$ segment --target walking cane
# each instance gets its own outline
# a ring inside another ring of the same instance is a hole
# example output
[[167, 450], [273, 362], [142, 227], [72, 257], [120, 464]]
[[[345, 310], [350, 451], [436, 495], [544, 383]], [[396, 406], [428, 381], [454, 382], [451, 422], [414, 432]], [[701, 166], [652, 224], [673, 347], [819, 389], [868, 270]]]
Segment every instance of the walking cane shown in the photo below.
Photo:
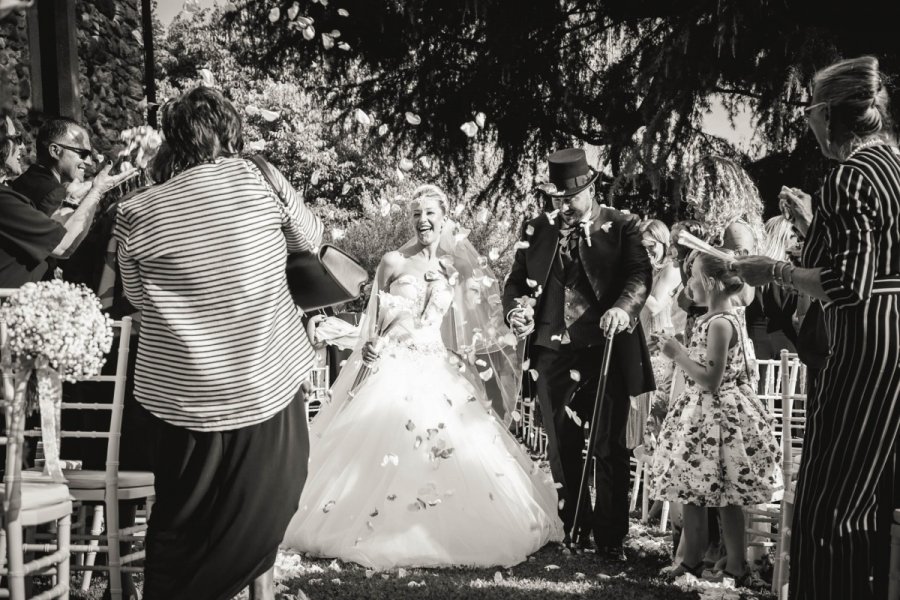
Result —
[[592, 463], [592, 453], [597, 434], [599, 417], [601, 413], [601, 408], [605, 392], [614, 336], [608, 336], [605, 341], [601, 369], [590, 426], [587, 449], [576, 502], [575, 514], [570, 537], [573, 544], [577, 542], [579, 518], [584, 495], [587, 491], [588, 474]]

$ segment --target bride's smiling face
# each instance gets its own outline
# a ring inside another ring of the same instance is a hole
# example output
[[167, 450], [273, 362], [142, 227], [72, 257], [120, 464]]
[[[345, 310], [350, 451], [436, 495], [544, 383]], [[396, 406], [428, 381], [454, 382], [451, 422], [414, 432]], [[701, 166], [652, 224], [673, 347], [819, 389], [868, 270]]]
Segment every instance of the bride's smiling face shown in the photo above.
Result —
[[411, 213], [412, 223], [418, 242], [423, 245], [427, 246], [437, 242], [439, 239], [444, 220], [444, 212], [439, 201], [433, 198], [426, 197], [419, 200], [413, 204]]

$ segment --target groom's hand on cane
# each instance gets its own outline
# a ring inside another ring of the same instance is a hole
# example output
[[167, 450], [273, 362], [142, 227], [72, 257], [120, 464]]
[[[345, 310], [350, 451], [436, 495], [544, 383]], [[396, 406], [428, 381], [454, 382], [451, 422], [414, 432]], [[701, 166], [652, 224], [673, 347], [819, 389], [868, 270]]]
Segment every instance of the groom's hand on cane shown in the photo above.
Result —
[[601, 317], [599, 326], [605, 337], [611, 337], [625, 330], [629, 326], [630, 320], [628, 314], [622, 309], [614, 307], [610, 309]]

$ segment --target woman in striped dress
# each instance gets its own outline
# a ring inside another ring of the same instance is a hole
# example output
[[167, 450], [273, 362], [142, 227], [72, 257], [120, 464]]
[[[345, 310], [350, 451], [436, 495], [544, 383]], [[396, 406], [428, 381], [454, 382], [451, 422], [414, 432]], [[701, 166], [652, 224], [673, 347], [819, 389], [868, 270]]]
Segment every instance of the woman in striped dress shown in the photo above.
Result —
[[154, 163], [154, 179], [163, 182], [120, 203], [115, 231], [123, 286], [129, 301], [143, 313], [135, 377], [135, 397], [148, 413], [156, 497], [146, 541], [145, 599], [229, 599], [251, 583], [251, 598], [274, 598], [273, 569], [277, 549], [298, 502], [307, 472], [308, 436], [301, 383], [309, 376], [314, 355], [301, 320], [302, 311], [291, 301], [285, 274], [287, 253], [311, 250], [320, 244], [323, 226], [274, 167], [277, 189], [272, 189], [252, 163], [234, 156], [242, 149], [241, 120], [233, 105], [217, 90], [199, 86], [165, 107], [161, 127], [166, 141]]
[[804, 247], [803, 268], [761, 257], [740, 258], [734, 268], [753, 286], [772, 282], [814, 297], [821, 301], [832, 350], [808, 406], [806, 435], [796, 492], [791, 554], [790, 597], [799, 600], [884, 600], [887, 596], [891, 511], [900, 504], [897, 472], [900, 425], [900, 230], [900, 158], [889, 120], [888, 94], [874, 57], [864, 57], [837, 62], [817, 74], [811, 103], [806, 109], [808, 120], [825, 156], [840, 161], [825, 180]]

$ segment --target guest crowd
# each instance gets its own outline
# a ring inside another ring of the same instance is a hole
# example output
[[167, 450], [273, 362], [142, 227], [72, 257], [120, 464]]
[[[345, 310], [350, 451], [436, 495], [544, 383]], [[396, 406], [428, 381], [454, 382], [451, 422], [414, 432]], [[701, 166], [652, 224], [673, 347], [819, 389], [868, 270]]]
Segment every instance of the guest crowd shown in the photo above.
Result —
[[[837, 62], [817, 74], [806, 116], [824, 155], [836, 162], [816, 194], [785, 186], [778, 197], [781, 214], [764, 222], [762, 199], [751, 177], [735, 160], [705, 156], [686, 174], [683, 219], [671, 225], [637, 218], [599, 204], [583, 151], [568, 148], [549, 157], [551, 186], [545, 190], [548, 214], [529, 222], [503, 293], [503, 315], [511, 333], [528, 341], [553, 477], [559, 488], [561, 523], [545, 523], [548, 532], [573, 530], [584, 438], [569, 412], [589, 415], [595, 388], [571, 381], [574, 369], [596, 384], [606, 339], [615, 336], [612, 370], [596, 448], [598, 498], [571, 542], [593, 540], [610, 559], [626, 560], [628, 465], [632, 453], [650, 466], [652, 498], [672, 504], [675, 561], [665, 574], [732, 578], [740, 585], [752, 585], [743, 543], [744, 507], [771, 501], [776, 492], [797, 485], [789, 575], [792, 599], [886, 599], [891, 512], [900, 505], [900, 306], [900, 162], [884, 78], [871, 56]], [[141, 316], [129, 409], [140, 421], [146, 462], [155, 474], [156, 500], [146, 541], [145, 598], [229, 598], [249, 585], [254, 598], [272, 598], [274, 557], [301, 499], [309, 450], [303, 384], [312, 369], [312, 349], [284, 278], [286, 256], [319, 247], [324, 227], [275, 167], [272, 181], [244, 158], [240, 114], [219, 91], [199, 86], [161, 109], [163, 144], [149, 171], [154, 185], [123, 195], [121, 187], [138, 173], [94, 152], [86, 127], [68, 118], [48, 118], [35, 133], [35, 155], [24, 170], [22, 136], [9, 115], [0, 114], [0, 289], [58, 277], [99, 289], [110, 268], [116, 273], [109, 309]], [[760, 401], [757, 360], [777, 358], [782, 348], [797, 352], [809, 368], [807, 420], [797, 481], [783, 481], [781, 449], [771, 416]], [[427, 232], [442, 228], [447, 199], [438, 190], [410, 216], [418, 238], [412, 253], [384, 260], [399, 274], [382, 291], [403, 279], [404, 260], [436, 260], [439, 245]], [[722, 251], [715, 255], [691, 251], [677, 241], [686, 231]], [[70, 260], [89, 234], [98, 238], [84, 259]], [[533, 294], [535, 280], [551, 300]], [[370, 346], [366, 360], [379, 359]]]

